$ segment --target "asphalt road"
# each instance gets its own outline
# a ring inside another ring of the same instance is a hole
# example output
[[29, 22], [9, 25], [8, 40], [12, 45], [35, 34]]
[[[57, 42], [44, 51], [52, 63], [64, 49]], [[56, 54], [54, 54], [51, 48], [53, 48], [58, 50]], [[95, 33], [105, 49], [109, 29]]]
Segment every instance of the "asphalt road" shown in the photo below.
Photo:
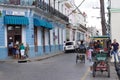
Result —
[[0, 66], [0, 80], [117, 80], [117, 77], [114, 71], [113, 74], [115, 74], [111, 76], [114, 78], [108, 78], [104, 76], [99, 75], [94, 78], [93, 78], [91, 73], [89, 71], [89, 65], [87, 61], [85, 62], [87, 63], [80, 63], [80, 62], [76, 64], [75, 59], [76, 55], [72, 53], [68, 53], [66, 54], [62, 54], [58, 56], [53, 57], [40, 61], [31, 62], [25, 63], [7, 62], [1, 63]]

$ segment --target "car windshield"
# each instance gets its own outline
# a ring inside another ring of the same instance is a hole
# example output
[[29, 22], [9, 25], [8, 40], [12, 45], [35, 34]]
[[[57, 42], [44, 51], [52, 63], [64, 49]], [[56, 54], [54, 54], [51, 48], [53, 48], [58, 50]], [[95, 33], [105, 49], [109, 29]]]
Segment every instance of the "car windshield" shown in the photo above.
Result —
[[73, 45], [73, 42], [67, 42], [66, 45]]

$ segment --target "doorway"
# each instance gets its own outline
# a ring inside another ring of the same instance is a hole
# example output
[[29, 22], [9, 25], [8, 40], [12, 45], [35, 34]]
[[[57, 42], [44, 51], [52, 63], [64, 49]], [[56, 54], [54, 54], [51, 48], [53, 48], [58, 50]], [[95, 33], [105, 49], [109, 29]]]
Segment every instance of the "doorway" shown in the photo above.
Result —
[[45, 52], [45, 28], [42, 28], [42, 37], [43, 41], [42, 39], [43, 43], [43, 52]]
[[12, 49], [15, 44], [19, 44], [18, 45], [23, 41], [21, 41], [22, 39], [22, 34], [21, 36], [22, 32], [22, 26], [20, 25], [7, 25], [7, 42], [8, 52], [8, 56], [12, 56]]
[[35, 48], [35, 52], [38, 52], [38, 36], [37, 27], [34, 27], [34, 42]]

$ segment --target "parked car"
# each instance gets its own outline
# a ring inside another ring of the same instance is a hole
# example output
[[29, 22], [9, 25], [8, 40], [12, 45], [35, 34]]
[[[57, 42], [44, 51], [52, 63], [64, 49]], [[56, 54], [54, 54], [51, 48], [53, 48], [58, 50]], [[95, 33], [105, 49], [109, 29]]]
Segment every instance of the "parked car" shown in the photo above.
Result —
[[68, 41], [64, 44], [64, 48], [65, 52], [70, 51], [74, 51], [76, 47], [76, 45], [75, 41]]

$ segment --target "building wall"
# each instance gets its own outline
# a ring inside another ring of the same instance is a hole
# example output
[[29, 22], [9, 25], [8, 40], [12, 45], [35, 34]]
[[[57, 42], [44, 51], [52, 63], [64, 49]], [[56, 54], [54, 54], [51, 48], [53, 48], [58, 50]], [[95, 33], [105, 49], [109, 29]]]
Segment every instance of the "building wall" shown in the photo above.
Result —
[[[70, 25], [69, 27], [66, 27], [66, 32], [65, 30], [66, 36], [64, 34], [64, 37], [66, 37], [65, 40], [65, 41], [68, 40], [72, 41], [75, 40], [75, 41], [79, 39], [80, 40], [86, 39], [83, 37], [85, 37], [84, 35], [85, 33], [80, 32], [82, 31], [75, 30], [78, 28], [76, 27], [80, 27], [78, 26], [80, 25], [76, 26], [77, 24], [81, 24], [81, 25], [85, 26], [86, 22], [85, 24], [85, 16], [82, 16], [84, 15], [77, 10], [74, 12], [73, 11], [76, 7], [75, 8], [74, 1], [75, 0], [66, 0], [68, 1], [64, 0], [55, 0], [55, 4], [56, 2], [55, 7], [54, 4], [54, 0], [51, 0], [50, 2], [52, 6], [56, 8], [54, 9], [56, 9], [65, 15], [69, 17], [69, 21]], [[70, 6], [69, 7], [67, 6], [66, 5], [66, 4]], [[59, 5], [58, 3], [59, 1]]]
[[6, 46], [7, 48], [6, 40], [6, 36], [5, 38], [6, 32], [5, 33], [6, 29], [6, 28], [3, 23], [4, 21], [3, 22], [4, 19], [5, 11], [4, 11], [1, 9], [0, 8], [2, 15], [0, 17], [0, 35], [1, 33], [0, 40], [0, 59], [3, 59], [7, 57], [7, 49]]
[[120, 22], [119, 16], [120, 18], [120, 4], [119, 6], [120, 2], [120, 1], [116, 0], [111, 0], [111, 10], [110, 8], [111, 16], [111, 20], [109, 21], [111, 21], [110, 25], [111, 23], [110, 27], [111, 25], [111, 39], [113, 42], [113, 39], [117, 39], [117, 40], [120, 44], [120, 41], [119, 34], [120, 36], [119, 31], [120, 24], [119, 20]]
[[120, 8], [120, 4], [119, 6], [120, 2], [119, 0], [111, 0], [111, 8]]
[[[14, 8], [0, 8], [2, 15], [0, 17], [0, 35], [1, 33], [0, 41], [1, 39], [0, 44], [0, 59], [5, 59], [9, 57], [8, 54], [7, 43], [8, 45], [7, 40], [7, 32], [6, 25], [4, 23], [4, 16], [7, 14], [15, 16], [15, 15], [12, 14], [15, 12], [19, 13], [19, 10], [24, 13], [25, 14], [24, 16], [28, 18], [29, 22], [29, 25], [23, 26], [22, 27], [22, 43], [24, 43], [24, 45], [29, 44], [30, 48], [29, 55], [29, 57], [35, 57], [47, 54], [50, 54], [63, 51], [63, 43], [65, 40], [65, 38], [66, 36], [62, 34], [65, 34], [65, 24], [58, 22], [56, 22], [52, 21], [53, 29], [49, 30], [50, 29], [45, 29], [45, 52], [43, 52], [43, 40], [42, 36], [43, 32], [42, 31], [42, 27], [37, 27], [37, 32], [38, 36], [37, 34], [38, 40], [37, 39], [38, 43], [38, 51], [36, 52], [35, 53], [34, 37], [34, 20], [33, 20], [35, 17], [43, 19], [42, 17], [43, 17], [42, 15], [34, 11], [32, 11], [28, 9], [20, 9], [18, 10], [19, 9]], [[55, 32], [55, 35], [52, 33]], [[58, 42], [58, 38], [59, 40], [59, 45]], [[45, 17], [46, 19], [48, 18], [46, 17]], [[55, 42], [54, 40], [55, 37]], [[50, 38], [49, 36], [50, 34]], [[59, 35], [59, 39], [58, 37]], [[50, 43], [49, 41], [50, 39]]]
[[120, 12], [115, 12], [117, 13], [112, 13], [111, 16], [111, 39], [114, 40], [112, 39], [117, 39], [117, 40], [120, 44], [120, 35], [119, 37], [120, 33], [120, 29], [119, 31], [120, 23], [120, 21], [119, 23], [120, 19], [117, 17], [120, 17]]
[[[50, 54], [63, 51], [63, 42], [66, 41], [67, 30], [66, 29], [66, 23], [62, 23], [61, 21], [57, 21], [50, 18], [48, 19], [48, 17], [46, 15], [40, 14], [40, 12], [35, 9], [36, 11], [29, 9], [29, 8], [24, 8], [25, 6], [26, 4], [26, 7], [29, 5], [33, 5], [32, 4], [34, 0], [21, 0], [20, 3], [20, 5], [24, 5], [24, 7], [21, 8], [16, 6], [15, 8], [13, 7], [0, 7], [0, 10], [2, 10], [2, 16], [0, 18], [0, 25], [1, 27], [0, 32], [1, 36], [0, 38], [1, 42], [0, 47], [0, 51], [3, 53], [0, 53], [0, 59], [4, 59], [10, 57], [8, 56], [7, 43], [7, 34], [6, 25], [4, 25], [4, 16], [7, 14], [11, 15], [11, 13], [14, 17], [14, 15], [18, 15], [22, 13], [25, 15], [21, 15], [27, 17], [29, 21], [29, 25], [23, 26], [22, 27], [22, 42], [23, 42], [25, 46], [27, 42], [28, 45], [29, 43], [30, 48], [29, 57], [35, 57], [47, 54]], [[35, 51], [34, 36], [34, 18], [44, 19], [48, 21], [49, 21], [49, 19], [50, 20], [53, 26], [53, 29], [49, 30], [50, 29], [45, 29], [45, 51], [44, 53], [43, 44], [43, 36], [42, 38], [43, 31], [41, 26], [37, 26], [37, 34], [38, 40], [37, 38], [38, 43], [37, 48], [38, 46], [38, 51]], [[68, 16], [72, 11], [75, 7], [70, 3], [72, 2], [68, 2], [69, 4], [72, 8], [68, 8], [65, 4], [66, 1], [60, 2], [60, 3], [58, 6], [58, 1], [56, 0], [55, 5], [55, 9], [58, 9], [58, 11], [59, 11]], [[68, 31], [69, 33], [69, 38], [72, 42], [74, 36], [73, 33], [74, 26], [71, 26]], [[72, 25], [77, 23], [74, 22], [77, 22], [75, 16], [77, 14], [71, 14], [70, 16]], [[54, 0], [50, 0], [51, 5], [54, 7]], [[14, 12], [19, 13], [13, 15]], [[46, 0], [44, 1], [48, 3], [48, 0]], [[69, 0], [73, 2], [75, 1], [73, 0]], [[82, 32], [78, 31], [80, 32], [79, 34]], [[77, 38], [77, 37], [78, 36], [74, 37]], [[75, 32], [77, 35], [76, 31]], [[59, 7], [59, 9], [57, 8]], [[48, 36], [50, 35], [50, 37]], [[50, 31], [50, 34], [49, 33]]]

